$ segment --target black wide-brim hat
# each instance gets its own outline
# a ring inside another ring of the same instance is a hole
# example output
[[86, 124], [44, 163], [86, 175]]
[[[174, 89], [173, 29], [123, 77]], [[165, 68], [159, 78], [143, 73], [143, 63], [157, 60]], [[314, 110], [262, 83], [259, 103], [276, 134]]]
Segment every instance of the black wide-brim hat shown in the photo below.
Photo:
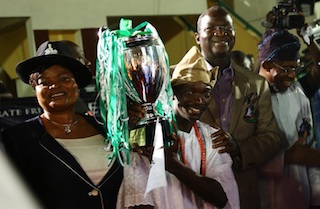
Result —
[[92, 74], [88, 67], [76, 59], [75, 50], [66, 44], [62, 42], [57, 41], [53, 42], [45, 41], [47, 42], [42, 43], [38, 49], [35, 57], [31, 58], [19, 63], [16, 67], [16, 72], [18, 76], [24, 83], [29, 84], [29, 79], [31, 74], [37, 72], [40, 66], [60, 65], [65, 67], [73, 73], [76, 82], [79, 88], [82, 88], [86, 86], [91, 82], [92, 78]]

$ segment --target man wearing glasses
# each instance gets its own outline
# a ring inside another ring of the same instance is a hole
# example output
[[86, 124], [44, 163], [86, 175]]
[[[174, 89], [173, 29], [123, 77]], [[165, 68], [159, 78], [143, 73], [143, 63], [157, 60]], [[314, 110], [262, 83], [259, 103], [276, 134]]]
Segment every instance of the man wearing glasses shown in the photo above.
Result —
[[286, 30], [273, 29], [269, 29], [264, 34], [261, 41], [258, 46], [259, 52], [260, 69], [259, 74], [267, 79], [270, 87], [272, 103], [272, 108], [275, 115], [283, 138], [287, 140], [289, 147], [266, 165], [262, 170], [262, 176], [260, 180], [261, 209], [288, 209], [297, 208], [301, 209], [320, 208], [320, 151], [315, 149], [315, 142], [313, 137], [312, 114], [309, 100], [305, 94], [300, 84], [296, 79], [296, 73], [295, 71], [299, 64], [299, 55], [300, 43], [298, 38], [290, 33]]

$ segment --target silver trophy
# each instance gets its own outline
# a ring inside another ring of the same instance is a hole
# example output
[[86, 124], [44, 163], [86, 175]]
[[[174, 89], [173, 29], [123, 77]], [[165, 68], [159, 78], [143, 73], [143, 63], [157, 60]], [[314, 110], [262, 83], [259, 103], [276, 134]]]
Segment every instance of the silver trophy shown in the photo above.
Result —
[[127, 78], [125, 81], [126, 85], [126, 92], [129, 98], [135, 102], [141, 104], [146, 110], [146, 115], [137, 124], [134, 130], [131, 130], [130, 135], [130, 141], [137, 143], [141, 146], [152, 146], [152, 141], [148, 141], [154, 133], [155, 123], [158, 117], [163, 127], [163, 118], [156, 112], [155, 103], [162, 89], [169, 70], [166, 61], [166, 54], [164, 46], [160, 45], [155, 37], [151, 36], [141, 36], [139, 37], [132, 37], [126, 41], [126, 48], [123, 53], [125, 70], [126, 70]]
[[144, 125], [149, 123], [154, 122], [159, 115], [155, 111], [154, 105], [163, 86], [164, 80], [168, 71], [167, 63], [166, 63], [164, 47], [157, 44], [156, 40], [151, 36], [145, 36], [143, 37], [136, 37], [131, 39], [127, 41], [127, 47], [124, 51], [124, 61], [126, 70], [128, 75], [126, 83], [127, 83], [127, 95], [134, 101], [141, 104], [146, 108], [147, 112], [145, 118], [141, 119], [137, 125]]

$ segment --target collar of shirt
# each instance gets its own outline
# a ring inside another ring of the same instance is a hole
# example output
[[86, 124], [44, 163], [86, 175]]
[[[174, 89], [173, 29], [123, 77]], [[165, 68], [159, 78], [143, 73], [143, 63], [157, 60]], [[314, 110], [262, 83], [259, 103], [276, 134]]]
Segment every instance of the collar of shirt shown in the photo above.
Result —
[[[226, 76], [232, 79], [230, 80], [233, 80], [234, 74], [234, 70], [231, 64], [231, 62], [229, 66], [229, 67], [222, 70], [219, 69], [218, 72], [217, 82], [219, 82], [219, 80], [222, 76], [223, 75], [228, 75]], [[212, 65], [205, 60], [207, 68], [208, 69], [210, 70], [214, 68]]]

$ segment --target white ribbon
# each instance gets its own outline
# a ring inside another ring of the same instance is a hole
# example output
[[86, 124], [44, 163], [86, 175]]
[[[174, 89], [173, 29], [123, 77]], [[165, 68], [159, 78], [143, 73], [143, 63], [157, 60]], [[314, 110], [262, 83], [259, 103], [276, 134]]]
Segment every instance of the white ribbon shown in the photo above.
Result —
[[151, 191], [156, 188], [163, 187], [167, 185], [166, 175], [165, 166], [164, 147], [163, 140], [162, 126], [159, 122], [159, 118], [157, 118], [155, 130], [154, 143], [153, 141], [154, 151], [152, 157], [151, 167], [150, 170], [147, 185], [145, 192], [145, 195]]

